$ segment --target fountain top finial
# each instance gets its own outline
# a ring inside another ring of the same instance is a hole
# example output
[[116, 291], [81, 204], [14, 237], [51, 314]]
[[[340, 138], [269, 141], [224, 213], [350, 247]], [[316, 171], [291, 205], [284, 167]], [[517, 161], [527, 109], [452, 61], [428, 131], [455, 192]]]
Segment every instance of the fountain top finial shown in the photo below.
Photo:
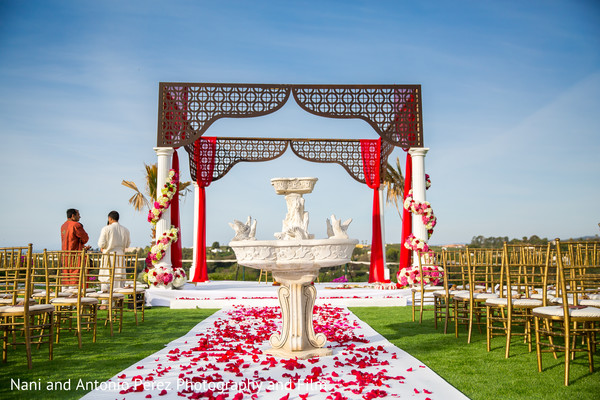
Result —
[[300, 177], [298, 178], [272, 178], [271, 183], [274, 187], [277, 194], [281, 195], [285, 195], [294, 193], [301, 194], [307, 194], [312, 192], [318, 178], [314, 177]]

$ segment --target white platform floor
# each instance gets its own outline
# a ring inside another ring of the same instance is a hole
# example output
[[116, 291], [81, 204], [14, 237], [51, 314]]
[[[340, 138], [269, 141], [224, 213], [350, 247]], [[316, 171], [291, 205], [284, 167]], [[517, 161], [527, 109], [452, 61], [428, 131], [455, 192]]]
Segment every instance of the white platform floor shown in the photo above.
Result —
[[[277, 294], [278, 287], [271, 284], [242, 281], [211, 281], [194, 285], [189, 283], [179, 290], [170, 290], [155, 288], [151, 288], [146, 291], [147, 303], [152, 306], [163, 306], [175, 309], [190, 308], [221, 308], [235, 305], [254, 306], [275, 306], [279, 305]], [[324, 304], [347, 307], [360, 306], [403, 306], [410, 305], [410, 289], [380, 290], [366, 283], [353, 283], [345, 284], [352, 288], [342, 289], [344, 284], [332, 283], [314, 283], [317, 290], [317, 305]]]

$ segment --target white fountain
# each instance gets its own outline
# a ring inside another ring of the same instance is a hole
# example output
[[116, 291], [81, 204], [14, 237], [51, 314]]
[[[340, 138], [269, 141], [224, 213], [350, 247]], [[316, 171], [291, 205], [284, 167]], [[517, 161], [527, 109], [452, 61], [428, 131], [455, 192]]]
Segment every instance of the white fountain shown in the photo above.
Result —
[[234, 250], [238, 264], [258, 269], [271, 271], [274, 280], [281, 284], [278, 293], [283, 322], [281, 334], [274, 333], [270, 338], [271, 347], [265, 353], [285, 357], [310, 358], [316, 356], [332, 355], [331, 349], [324, 347], [327, 341], [324, 334], [315, 334], [313, 324], [313, 310], [317, 291], [313, 284], [321, 268], [344, 264], [350, 261], [353, 250], [359, 240], [349, 239], [346, 231], [352, 219], [343, 222], [332, 215], [331, 220], [327, 219], [327, 239], [315, 239], [308, 231], [309, 214], [304, 209], [304, 199], [302, 195], [312, 192], [318, 178], [272, 178], [271, 182], [277, 194], [285, 195], [287, 207], [287, 214], [283, 224], [282, 232], [275, 233], [276, 240], [255, 240], [256, 221], [249, 217], [246, 223], [235, 221], [230, 226], [236, 231], [236, 235], [229, 244]]

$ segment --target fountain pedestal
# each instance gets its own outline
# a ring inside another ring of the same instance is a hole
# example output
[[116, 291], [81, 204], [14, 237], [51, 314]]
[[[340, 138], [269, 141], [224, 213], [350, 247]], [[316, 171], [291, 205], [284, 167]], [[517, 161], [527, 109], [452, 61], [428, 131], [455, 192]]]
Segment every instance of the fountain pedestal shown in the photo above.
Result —
[[313, 312], [317, 291], [313, 284], [321, 268], [344, 264], [350, 261], [352, 253], [359, 240], [347, 238], [345, 232], [348, 222], [342, 225], [332, 217], [332, 221], [337, 222], [335, 232], [329, 239], [313, 239], [314, 236], [308, 233], [308, 214], [304, 209], [304, 201], [302, 194], [311, 193], [317, 178], [273, 178], [272, 183], [278, 194], [285, 195], [288, 209], [282, 232], [274, 234], [280, 240], [257, 240], [247, 232], [253, 232], [250, 217], [245, 226], [238, 221], [231, 225], [236, 231], [236, 239], [229, 243], [235, 253], [238, 264], [258, 269], [271, 271], [274, 279], [281, 284], [278, 293], [282, 314], [282, 333], [274, 333], [270, 338], [271, 347], [265, 353], [283, 357], [296, 357], [301, 359], [331, 355], [333, 350], [324, 347], [327, 342], [325, 335], [315, 333], [313, 323]]
[[282, 284], [278, 291], [278, 296], [281, 307], [282, 317], [282, 334], [272, 334], [270, 341], [272, 348], [264, 351], [268, 354], [285, 357], [292, 355], [300, 359], [304, 359], [319, 356], [327, 356], [332, 354], [332, 350], [323, 346], [328, 342], [324, 334], [314, 332], [313, 319], [313, 309], [316, 299], [317, 291], [313, 284], [318, 274], [318, 269], [315, 273], [303, 275], [302, 277], [293, 276], [291, 277], [284, 273], [273, 272], [273, 276], [276, 281]]

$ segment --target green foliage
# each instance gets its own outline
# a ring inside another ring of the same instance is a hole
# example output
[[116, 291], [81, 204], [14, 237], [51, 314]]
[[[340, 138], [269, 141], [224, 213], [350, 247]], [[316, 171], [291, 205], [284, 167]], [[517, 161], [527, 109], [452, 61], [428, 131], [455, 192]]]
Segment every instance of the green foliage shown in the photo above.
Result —
[[390, 245], [386, 246], [386, 261], [389, 262], [398, 262], [399, 260], [400, 250], [399, 248], [394, 246], [395, 245]]
[[485, 237], [480, 235], [473, 237], [471, 242], [468, 246], [472, 248], [502, 248], [504, 242], [511, 244], [521, 244], [542, 245], [547, 244], [549, 240], [546, 238], [541, 238], [536, 235], [532, 235], [529, 239], [526, 236], [521, 239], [509, 239], [507, 236], [503, 237]]

